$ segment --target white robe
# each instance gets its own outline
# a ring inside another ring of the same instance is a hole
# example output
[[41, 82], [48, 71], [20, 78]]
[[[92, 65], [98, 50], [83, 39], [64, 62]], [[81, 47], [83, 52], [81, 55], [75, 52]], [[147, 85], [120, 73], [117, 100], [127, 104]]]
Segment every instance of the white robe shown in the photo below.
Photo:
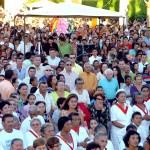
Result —
[[[142, 134], [145, 134], [147, 138], [148, 134], [149, 136], [149, 131], [150, 121], [143, 120], [141, 124], [141, 128], [143, 128], [144, 133]], [[136, 112], [136, 111], [141, 113], [142, 117], [146, 116], [145, 115], [145, 114], [140, 108], [135, 105], [133, 107], [133, 111]], [[147, 111], [148, 115], [150, 115], [150, 112], [148, 110], [147, 105], [145, 111], [146, 113]]]
[[111, 136], [111, 140], [115, 150], [118, 150], [119, 148], [119, 144], [123, 138], [123, 136], [124, 136], [126, 132], [126, 128], [131, 122], [131, 117], [133, 113], [132, 107], [129, 105], [125, 104], [125, 109], [127, 105], [128, 107], [128, 109], [126, 114], [124, 113], [123, 112], [117, 105], [113, 105], [111, 108], [110, 115], [111, 113], [111, 121], [116, 121], [124, 125], [126, 127], [122, 128], [119, 128], [113, 125], [112, 124]]

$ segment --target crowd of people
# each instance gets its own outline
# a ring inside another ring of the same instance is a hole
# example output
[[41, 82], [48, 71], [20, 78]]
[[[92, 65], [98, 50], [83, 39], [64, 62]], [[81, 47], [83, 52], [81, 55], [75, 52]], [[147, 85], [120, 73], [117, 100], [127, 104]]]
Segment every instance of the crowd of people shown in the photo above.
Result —
[[2, 27], [0, 30], [0, 150], [95, 150], [150, 150], [150, 31], [142, 29], [147, 26], [143, 20], [137, 20], [129, 23], [125, 28], [120, 26], [116, 20], [110, 20], [110, 23], [97, 25], [93, 27], [85, 23], [78, 26], [74, 26], [74, 30], [70, 33], [57, 35], [57, 31], [51, 34], [49, 24], [44, 24], [44, 27], [40, 29], [40, 36], [41, 40], [39, 40], [39, 30], [33, 25], [26, 25], [25, 28], [21, 24], [15, 27], [9, 25], [9, 23], [1, 23]]

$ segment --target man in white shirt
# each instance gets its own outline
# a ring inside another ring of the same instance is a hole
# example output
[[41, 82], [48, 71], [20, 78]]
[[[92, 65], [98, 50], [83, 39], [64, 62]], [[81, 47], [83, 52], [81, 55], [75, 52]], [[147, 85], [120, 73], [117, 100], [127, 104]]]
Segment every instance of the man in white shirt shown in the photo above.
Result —
[[141, 73], [143, 73], [144, 67], [146, 67], [147, 63], [148, 65], [147, 59], [147, 55], [146, 54], [142, 54], [141, 61], [139, 64], [139, 69], [137, 70]]
[[99, 63], [101, 63], [101, 59], [103, 59], [99, 56], [97, 56], [98, 54], [98, 50], [97, 49], [93, 49], [92, 51], [92, 55], [93, 56], [89, 57], [90, 64], [93, 65], [94, 60], [98, 60]]
[[24, 78], [22, 82], [27, 84], [29, 87], [30, 82], [30, 78], [35, 76], [36, 72], [36, 69], [33, 67], [29, 67], [28, 72], [28, 76]]
[[56, 68], [58, 65], [60, 61], [60, 58], [56, 56], [56, 52], [55, 48], [50, 48], [49, 51], [49, 55], [47, 57], [49, 66], [50, 65], [53, 69], [57, 69]]
[[4, 131], [3, 129], [0, 133], [0, 146], [5, 150], [10, 150], [11, 142], [13, 139], [18, 138], [22, 140], [23, 142], [23, 146], [25, 150], [26, 148], [26, 143], [24, 137], [24, 136], [21, 131], [13, 129], [13, 125], [14, 119], [12, 114], [5, 114], [2, 119], [2, 124], [3, 122]]
[[[34, 58], [32, 67], [35, 67], [36, 71], [35, 77], [39, 78], [37, 79], [39, 80], [43, 75], [44, 77], [44, 71], [45, 67], [41, 65], [41, 59], [40, 55], [36, 55]], [[28, 75], [28, 68], [26, 71], [26, 78]]]
[[31, 129], [30, 122], [32, 119], [32, 118], [37, 117], [39, 119], [40, 119], [42, 126], [45, 122], [42, 116], [38, 115], [38, 110], [37, 106], [33, 105], [29, 107], [29, 115], [22, 123], [20, 129], [22, 132], [23, 133], [25, 133]]
[[25, 36], [25, 50], [24, 47], [24, 41], [21, 41], [17, 49], [17, 51], [22, 53], [25, 54], [25, 53], [30, 51], [30, 50], [33, 45], [30, 41], [29, 43], [29, 39], [27, 33]]
[[39, 88], [36, 92], [35, 91], [36, 101], [44, 101], [46, 104], [46, 111], [48, 114], [51, 110], [54, 111], [56, 109], [55, 104], [53, 98], [50, 94], [50, 93], [47, 92], [47, 87], [48, 87], [46, 82], [40, 82], [39, 84]]
[[66, 61], [65, 65], [65, 69], [61, 72], [59, 73], [62, 74], [65, 76], [65, 83], [68, 87], [69, 85], [70, 90], [73, 90], [75, 87], [75, 81], [78, 77], [77, 72], [76, 74], [73, 70], [72, 72], [72, 64], [70, 60]]

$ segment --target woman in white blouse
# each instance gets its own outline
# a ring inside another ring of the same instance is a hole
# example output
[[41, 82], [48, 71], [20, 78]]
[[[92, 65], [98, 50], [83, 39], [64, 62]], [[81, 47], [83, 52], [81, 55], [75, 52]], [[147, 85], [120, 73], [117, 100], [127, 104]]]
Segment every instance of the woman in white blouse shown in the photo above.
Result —
[[31, 120], [30, 124], [31, 128], [31, 130], [29, 130], [29, 131], [25, 133], [25, 137], [28, 150], [32, 150], [33, 148], [33, 144], [34, 140], [40, 137], [41, 122], [37, 117], [35, 117]]

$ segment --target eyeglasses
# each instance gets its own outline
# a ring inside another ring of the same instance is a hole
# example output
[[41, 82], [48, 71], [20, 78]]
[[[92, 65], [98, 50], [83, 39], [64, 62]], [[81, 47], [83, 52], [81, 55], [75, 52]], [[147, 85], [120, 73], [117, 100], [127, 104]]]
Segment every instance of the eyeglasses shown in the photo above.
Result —
[[98, 100], [102, 101], [104, 100], [100, 98], [96, 98], [96, 100]]
[[141, 92], [149, 92], [149, 90], [144, 90]]
[[66, 64], [66, 66], [72, 66], [72, 64]]
[[70, 59], [75, 59], [75, 57], [70, 57]]
[[10, 103], [10, 105], [17, 106], [13, 103]]
[[31, 124], [31, 126], [39, 126], [41, 124]]
[[53, 71], [51, 70], [45, 70], [48, 71]]
[[57, 144], [52, 147], [58, 147], [62, 145], [63, 144]]
[[76, 83], [81, 85], [85, 83]]

